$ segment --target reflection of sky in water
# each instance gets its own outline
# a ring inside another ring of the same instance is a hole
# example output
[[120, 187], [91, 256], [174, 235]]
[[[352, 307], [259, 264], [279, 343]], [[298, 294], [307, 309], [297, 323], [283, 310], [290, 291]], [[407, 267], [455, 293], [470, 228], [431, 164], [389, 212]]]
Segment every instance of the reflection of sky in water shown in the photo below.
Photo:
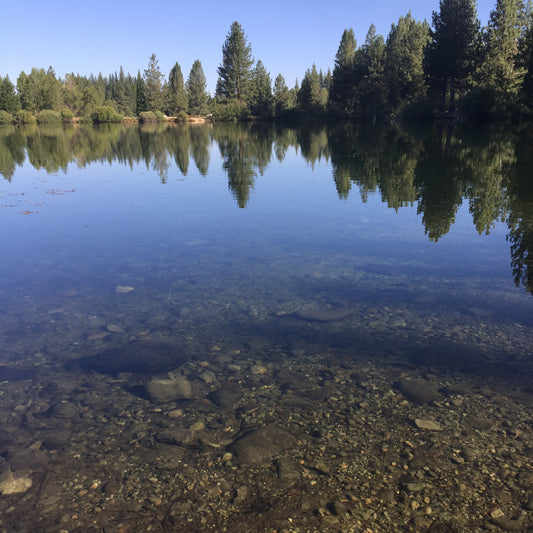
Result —
[[[17, 204], [0, 210], [3, 291], [6, 296], [12, 287], [36, 284], [51, 291], [109, 277], [111, 283], [120, 283], [122, 274], [134, 269], [149, 288], [154, 273], [164, 280], [166, 267], [174, 277], [176, 270], [184, 272], [208, 271], [211, 278], [222, 282], [235, 274], [227, 271], [237, 267], [242, 279], [240, 289], [244, 292], [249, 284], [266, 285], [267, 289], [276, 292], [292, 277], [318, 274], [327, 278], [329, 265], [338, 274], [344, 267], [346, 279], [354, 275], [357, 282], [322, 287], [340, 296], [345, 289], [355, 297], [375, 297], [377, 292], [365, 292], [364, 276], [396, 278], [397, 294], [387, 293], [387, 298], [393, 301], [420, 296], [419, 282], [431, 289], [437, 301], [445, 301], [449, 292], [465, 291], [461, 298], [471, 305], [481, 305], [477, 299], [481, 291], [486, 293], [482, 305], [491, 305], [496, 314], [508, 312], [508, 305], [500, 309], [498, 300], [487, 294], [493, 289], [508, 291], [524, 311], [531, 308], [528, 296], [514, 286], [509, 266], [509, 245], [505, 239], [507, 228], [501, 223], [488, 235], [477, 235], [466, 202], [460, 207], [450, 231], [435, 244], [425, 235], [416, 204], [394, 211], [381, 202], [380, 192], [371, 192], [363, 204], [355, 184], [346, 200], [339, 199], [329, 164], [324, 159], [313, 166], [308, 164], [291, 148], [281, 163], [273, 159], [262, 176], [257, 174], [247, 207], [239, 210], [228, 184], [217, 145], [211, 150], [209, 175], [203, 178], [192, 164], [184, 177], [172, 161], [166, 183], [162, 185], [156, 172], [142, 163], [131, 168], [122, 164], [93, 163], [82, 169], [70, 164], [67, 173], [49, 174], [34, 169], [28, 162], [17, 171], [11, 183], [1, 183], [2, 204]], [[265, 269], [279, 268], [265, 280]]]

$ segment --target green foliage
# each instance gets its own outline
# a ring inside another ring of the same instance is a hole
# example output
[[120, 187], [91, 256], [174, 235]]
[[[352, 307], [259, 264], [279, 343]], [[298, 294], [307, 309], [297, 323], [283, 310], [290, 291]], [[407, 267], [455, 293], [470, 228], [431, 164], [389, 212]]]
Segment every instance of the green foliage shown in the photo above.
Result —
[[465, 85], [473, 71], [476, 63], [479, 58], [479, 30], [480, 24], [476, 14], [475, 0], [440, 0], [440, 11], [432, 13], [433, 29], [431, 33], [432, 40], [427, 48], [426, 63], [434, 93], [440, 97], [440, 111], [444, 111], [448, 100], [450, 112], [455, 112], [455, 96], [457, 89]]
[[430, 28], [427, 22], [418, 22], [414, 20], [410, 12], [404, 17], [400, 17], [398, 23], [392, 26], [386, 42], [385, 57], [385, 78], [388, 95], [388, 101], [392, 110], [396, 110], [402, 105], [424, 97], [427, 89], [424, 68], [424, 51], [430, 40]]
[[166, 117], [165, 116], [162, 112], [157, 110], [157, 111], [154, 112], [155, 117], [158, 122], [164, 122]]
[[36, 123], [36, 119], [34, 115], [29, 111], [24, 109], [19, 111], [14, 114], [14, 122], [17, 124], [34, 124]]
[[180, 112], [188, 109], [188, 101], [187, 94], [185, 89], [183, 77], [180, 65], [176, 62], [170, 71], [168, 84], [167, 99], [167, 103], [166, 107], [168, 116], [177, 116]]
[[110, 106], [97, 106], [91, 116], [94, 123], [119, 123], [123, 121], [123, 116], [117, 112]]
[[208, 96], [206, 89], [207, 84], [204, 72], [200, 61], [196, 60], [193, 64], [187, 81], [186, 87], [188, 99], [188, 112], [192, 115], [201, 115], [207, 113], [207, 104]]
[[354, 61], [354, 70], [356, 82], [356, 101], [358, 114], [373, 118], [374, 119], [378, 116], [384, 114], [387, 108], [386, 103], [386, 98], [387, 92], [385, 78], [385, 43], [382, 36], [376, 34], [375, 26], [372, 24], [368, 30], [364, 45], [357, 51]]
[[69, 108], [66, 107], [61, 110], [61, 118], [64, 124], [72, 123], [74, 118], [74, 114], [73, 113]]
[[273, 96], [273, 105], [274, 115], [277, 117], [282, 117], [291, 107], [291, 95], [284, 78], [281, 74], [277, 75], [274, 85]]
[[144, 95], [146, 106], [146, 110], [151, 111], [162, 110], [164, 106], [163, 87], [163, 81], [164, 77], [160, 70], [155, 53], [150, 56], [148, 67], [144, 72]]
[[491, 13], [488, 26], [484, 34], [484, 58], [477, 74], [479, 86], [490, 89], [494, 94], [496, 107], [502, 110], [516, 102], [525, 74], [525, 69], [519, 66], [518, 57], [518, 43], [521, 32], [518, 9], [516, 0], [497, 0], [496, 7]]
[[246, 101], [249, 95], [253, 61], [251, 46], [247, 41], [246, 35], [239, 23], [235, 21], [232, 24], [222, 50], [223, 56], [222, 63], [218, 68], [218, 79], [216, 89], [216, 95], [221, 101], [235, 99], [239, 102]]
[[7, 75], [4, 79], [0, 75], [0, 109], [8, 112], [12, 114], [20, 110], [21, 108], [20, 98], [18, 96], [15, 92], [15, 87]]
[[0, 110], [0, 125], [12, 124], [14, 120], [14, 118], [12, 114], [4, 110]]
[[346, 113], [353, 111], [354, 103], [354, 62], [357, 45], [353, 29], [351, 28], [344, 30], [335, 59], [335, 63], [329, 95], [330, 104], [334, 109], [342, 111]]
[[88, 115], [89, 116], [84, 116], [79, 119], [80, 124], [93, 124], [93, 121], [92, 116]]
[[177, 114], [175, 121], [177, 122], [184, 123], [188, 122], [188, 114], [183, 110]]
[[58, 124], [63, 122], [62, 118], [61, 113], [53, 110], [40, 110], [36, 116], [36, 120], [38, 124]]
[[142, 123], [158, 122], [158, 118], [156, 114], [152, 111], [144, 111], [139, 114], [139, 118]]
[[256, 116], [270, 116], [272, 112], [272, 92], [270, 75], [266, 70], [262, 62], [258, 60], [255, 68], [252, 73], [249, 104], [252, 114]]
[[497, 114], [497, 97], [495, 91], [490, 87], [475, 87], [459, 100], [459, 108], [461, 113], [465, 118], [472, 122], [488, 122], [494, 120]]
[[298, 95], [298, 102], [302, 110], [317, 114], [325, 110], [324, 94], [322, 92], [320, 81], [320, 77], [314, 64], [313, 64], [312, 68], [307, 70], [301, 85]]
[[232, 122], [245, 121], [250, 119], [250, 111], [248, 106], [244, 102], [240, 102], [236, 100], [232, 100], [223, 104], [215, 103], [212, 110], [213, 118], [215, 121], [226, 122]]
[[36, 113], [44, 109], [49, 109], [58, 110], [60, 106], [61, 96], [61, 84], [56, 78], [51, 66], [46, 72], [42, 69], [33, 68], [28, 76], [22, 71], [17, 81], [17, 90], [20, 97], [22, 108], [31, 112]]
[[94, 86], [88, 86], [83, 89], [82, 96], [82, 105], [81, 112], [83, 116], [91, 116], [96, 108], [102, 105], [103, 101], [97, 90]]

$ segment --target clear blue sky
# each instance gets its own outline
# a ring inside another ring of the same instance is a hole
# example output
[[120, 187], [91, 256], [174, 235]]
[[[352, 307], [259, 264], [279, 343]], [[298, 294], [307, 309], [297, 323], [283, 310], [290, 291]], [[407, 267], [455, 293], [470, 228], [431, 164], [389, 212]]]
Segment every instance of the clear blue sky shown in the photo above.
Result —
[[[0, 32], [0, 75], [8, 75], [14, 83], [22, 70], [28, 73], [32, 67], [46, 68], [51, 65], [59, 77], [71, 72], [87, 75], [100, 73], [107, 75], [122, 68], [135, 76], [139, 68], [143, 72], [152, 53], [156, 53], [161, 70], [166, 76], [177, 60], [186, 79], [195, 58], [200, 60], [207, 78], [209, 92], [213, 92], [216, 84], [218, 67], [221, 62], [221, 49], [232, 22], [237, 20], [244, 29], [256, 60], [261, 59], [273, 79], [281, 72], [290, 88], [314, 62], [319, 70], [331, 68], [344, 28], [353, 27], [359, 45], [363, 43], [368, 27], [374, 22], [378, 32], [386, 38], [391, 25], [410, 10], [415, 19], [431, 21], [432, 11], [438, 10], [439, 0], [266, 0], [262, 3], [251, 0], [151, 0], [94, 0], [90, 1], [68, 0], [2, 0], [2, 28]], [[496, 0], [478, 0], [478, 15], [482, 25], [486, 24]]]

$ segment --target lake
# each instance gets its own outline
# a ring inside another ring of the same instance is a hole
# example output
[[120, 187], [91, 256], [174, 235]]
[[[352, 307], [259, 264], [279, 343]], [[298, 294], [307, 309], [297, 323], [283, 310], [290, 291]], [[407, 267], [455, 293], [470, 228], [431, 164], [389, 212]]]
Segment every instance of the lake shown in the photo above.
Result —
[[266, 123], [240, 126], [226, 124], [0, 128], [0, 299], [0, 531], [199, 531], [329, 531], [356, 532], [529, 530], [533, 525], [533, 429], [531, 415], [533, 395], [533, 132], [488, 127], [476, 133], [460, 126], [389, 128], [339, 124], [287, 128]]

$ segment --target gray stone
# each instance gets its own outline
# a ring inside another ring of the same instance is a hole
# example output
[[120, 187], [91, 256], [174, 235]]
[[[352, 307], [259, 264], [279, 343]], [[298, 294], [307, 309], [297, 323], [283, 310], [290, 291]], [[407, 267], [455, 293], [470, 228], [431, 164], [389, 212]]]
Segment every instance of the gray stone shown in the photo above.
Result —
[[421, 379], [401, 379], [397, 384], [398, 388], [402, 394], [412, 401], [419, 403], [424, 403], [438, 400], [442, 398], [442, 396], [431, 382]]
[[522, 531], [522, 521], [518, 520], [515, 520], [502, 516], [493, 519], [493, 521], [497, 526], [506, 531]]
[[237, 403], [242, 397], [242, 392], [238, 389], [231, 387], [227, 387], [229, 388], [224, 388], [214, 391], [208, 395], [208, 399], [214, 403], [218, 406], [222, 408], [234, 408]]
[[182, 446], [192, 445], [198, 442], [198, 436], [196, 431], [189, 429], [182, 428], [180, 429], [167, 429], [160, 432], [156, 436], [157, 441], [161, 443]]
[[250, 432], [231, 446], [231, 450], [234, 454], [238, 464], [247, 464], [267, 461], [275, 455], [296, 445], [296, 440], [289, 432], [277, 425], [267, 425]]
[[151, 379], [145, 386], [146, 390], [151, 400], [155, 403], [166, 403], [183, 399], [192, 399], [192, 384], [183, 376], [178, 376], [170, 379]]
[[83, 370], [94, 370], [98, 372], [115, 376], [122, 372], [156, 374], [170, 371], [179, 367], [189, 359], [189, 354], [173, 340], [161, 341], [142, 340], [136, 341], [106, 350], [89, 357], [83, 358], [78, 362]]

